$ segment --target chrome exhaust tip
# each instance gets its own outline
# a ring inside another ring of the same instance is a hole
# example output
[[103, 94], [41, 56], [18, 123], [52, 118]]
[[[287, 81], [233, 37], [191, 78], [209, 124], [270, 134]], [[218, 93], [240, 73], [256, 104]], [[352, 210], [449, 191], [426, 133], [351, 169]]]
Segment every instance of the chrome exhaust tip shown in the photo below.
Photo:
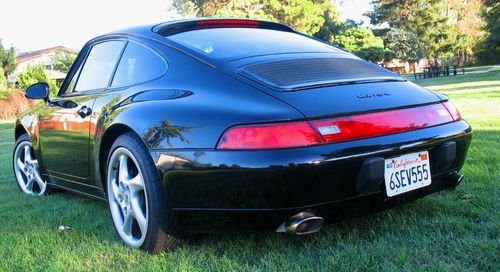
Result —
[[277, 232], [284, 232], [292, 234], [301, 235], [305, 235], [315, 233], [319, 231], [322, 227], [324, 223], [324, 218], [317, 216], [310, 212], [301, 212], [291, 217], [278, 227]]
[[460, 185], [460, 184], [463, 180], [465, 175], [457, 173], [453, 173], [447, 178], [450, 183], [451, 183], [454, 188]]

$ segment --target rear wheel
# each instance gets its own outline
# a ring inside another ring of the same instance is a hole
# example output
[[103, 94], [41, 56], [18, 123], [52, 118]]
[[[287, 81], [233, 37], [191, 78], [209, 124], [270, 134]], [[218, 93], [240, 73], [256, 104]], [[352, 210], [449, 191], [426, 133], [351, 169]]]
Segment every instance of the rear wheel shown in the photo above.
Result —
[[43, 178], [39, 169], [39, 164], [34, 152], [32, 144], [29, 138], [25, 133], [17, 139], [14, 150], [13, 157], [13, 168], [17, 183], [21, 191], [27, 194], [37, 196], [44, 195], [47, 191], [47, 182]]
[[109, 154], [106, 175], [109, 208], [116, 231], [125, 244], [134, 248], [139, 248], [153, 252], [173, 249], [183, 242], [186, 236], [181, 230], [173, 215], [156, 168], [147, 149], [136, 135], [132, 133], [127, 133], [118, 137], [114, 143]]

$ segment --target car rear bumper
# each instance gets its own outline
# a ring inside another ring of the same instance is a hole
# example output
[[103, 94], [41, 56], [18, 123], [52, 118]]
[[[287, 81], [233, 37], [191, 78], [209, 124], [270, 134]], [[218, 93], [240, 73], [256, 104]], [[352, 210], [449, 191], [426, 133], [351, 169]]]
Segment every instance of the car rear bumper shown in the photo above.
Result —
[[[454, 187], [455, 183], [449, 178], [451, 174], [458, 172], [463, 165], [472, 134], [471, 126], [464, 120], [443, 125], [404, 133], [348, 142], [302, 148], [295, 148], [276, 150], [237, 151], [233, 150], [150, 150], [163, 179], [164, 186], [174, 211], [180, 223], [187, 231], [200, 232], [274, 230], [290, 216], [302, 211], [312, 210], [329, 222], [369, 213], [391, 207], [446, 188]], [[423, 150], [429, 151], [432, 177], [432, 185], [394, 197], [387, 197], [383, 179], [383, 169], [370, 167], [373, 161]]]

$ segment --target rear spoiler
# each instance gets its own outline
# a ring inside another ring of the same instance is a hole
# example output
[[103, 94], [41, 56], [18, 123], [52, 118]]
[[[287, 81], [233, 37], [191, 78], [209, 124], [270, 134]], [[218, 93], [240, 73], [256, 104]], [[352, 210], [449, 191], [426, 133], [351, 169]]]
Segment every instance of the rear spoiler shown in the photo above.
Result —
[[154, 26], [152, 30], [159, 35], [166, 36], [173, 35], [179, 33], [200, 29], [213, 28], [232, 28], [236, 27], [241, 28], [259, 28], [276, 30], [290, 32], [295, 32], [293, 29], [286, 25], [278, 23], [266, 21], [246, 19], [232, 19], [210, 18], [198, 18], [194, 19], [178, 20], [164, 23]]

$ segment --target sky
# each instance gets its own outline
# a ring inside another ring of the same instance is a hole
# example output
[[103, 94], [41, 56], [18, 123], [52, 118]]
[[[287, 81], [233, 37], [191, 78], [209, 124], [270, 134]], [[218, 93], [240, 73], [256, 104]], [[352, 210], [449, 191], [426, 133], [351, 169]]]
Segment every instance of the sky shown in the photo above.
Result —
[[337, 6], [339, 10], [340, 14], [340, 19], [343, 20], [349, 19], [354, 20], [357, 22], [363, 21], [365, 25], [369, 25], [369, 18], [362, 15], [367, 12], [372, 10], [371, 3], [370, 5], [371, 0], [344, 0], [342, 5]]
[[[175, 16], [168, 8], [169, 4], [168, 0], [42, 0], [3, 0], [1, 5], [2, 9], [0, 17], [0, 38], [5, 47], [14, 46], [18, 52], [31, 51], [61, 45], [78, 50], [91, 38], [116, 30], [132, 26], [155, 23], [169, 20]], [[345, 0], [343, 5], [339, 7], [342, 19], [350, 19], [369, 21], [361, 15], [370, 9], [370, 0]]]

